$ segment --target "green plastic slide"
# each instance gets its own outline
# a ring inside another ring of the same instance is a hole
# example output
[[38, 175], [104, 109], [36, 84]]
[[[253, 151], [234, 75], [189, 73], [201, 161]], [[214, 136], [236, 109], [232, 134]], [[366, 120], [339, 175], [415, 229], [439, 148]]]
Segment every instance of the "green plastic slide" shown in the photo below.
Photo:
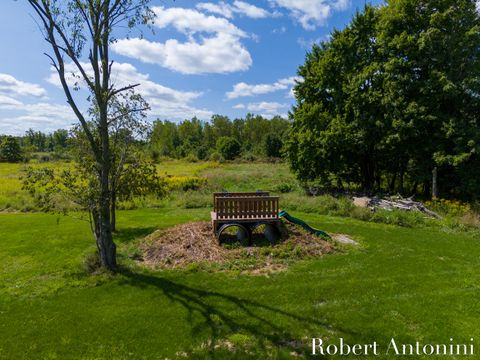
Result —
[[323, 236], [328, 238], [332, 238], [328, 234], [320, 230], [316, 229], [312, 227], [302, 220], [294, 217], [289, 214], [285, 211], [284, 212], [283, 210], [279, 212], [279, 217], [284, 219], [289, 222], [300, 226], [307, 231], [310, 232], [315, 235], [319, 236]]

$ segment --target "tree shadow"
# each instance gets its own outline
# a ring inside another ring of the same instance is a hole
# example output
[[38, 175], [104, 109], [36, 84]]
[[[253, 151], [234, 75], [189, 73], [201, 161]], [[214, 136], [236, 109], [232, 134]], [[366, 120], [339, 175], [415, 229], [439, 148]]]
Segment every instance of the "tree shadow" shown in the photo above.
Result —
[[150, 234], [159, 228], [151, 225], [151, 227], [140, 227], [120, 229], [114, 233], [114, 241], [120, 243], [127, 243], [134, 240], [138, 238], [142, 238]]
[[[291, 313], [276, 307], [253, 300], [213, 291], [196, 288], [174, 282], [165, 278], [143, 273], [137, 273], [125, 268], [118, 270], [124, 277], [125, 284], [141, 288], [154, 287], [169, 299], [182, 305], [188, 312], [188, 321], [193, 323], [194, 315], [200, 315], [201, 323], [192, 326], [192, 336], [206, 329], [210, 335], [210, 340], [205, 344], [197, 358], [204, 358], [206, 352], [210, 358], [223, 358], [221, 352], [225, 350], [221, 345], [226, 336], [233, 334], [248, 334], [255, 342], [255, 347], [259, 349], [262, 354], [268, 354], [273, 348], [288, 353], [294, 352], [307, 358], [313, 358], [310, 352], [310, 339], [300, 339], [298, 334], [294, 335], [278, 324], [286, 321], [290, 324], [293, 323], [310, 337], [316, 337], [320, 328], [332, 330], [330, 326], [325, 322]], [[188, 358], [194, 358], [196, 354], [190, 353]], [[316, 360], [327, 357], [315, 356]], [[347, 331], [336, 329], [343, 333]], [[256, 358], [254, 353], [252, 358]]]

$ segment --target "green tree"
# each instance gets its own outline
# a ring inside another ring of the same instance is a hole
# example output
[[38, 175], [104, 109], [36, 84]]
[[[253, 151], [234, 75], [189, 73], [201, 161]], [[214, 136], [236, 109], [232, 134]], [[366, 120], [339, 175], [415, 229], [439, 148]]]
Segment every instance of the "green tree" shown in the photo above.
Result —
[[226, 136], [224, 137], [220, 137], [217, 141], [217, 149], [218, 151], [222, 156], [225, 160], [232, 160], [239, 156], [241, 152], [241, 146], [238, 140], [234, 138]]
[[428, 1], [396, 0], [391, 2], [383, 11], [380, 26], [379, 43], [383, 53], [390, 55], [384, 63], [390, 73], [397, 75], [386, 78], [385, 86], [386, 102], [388, 110], [394, 120], [395, 132], [403, 135], [396, 137], [404, 150], [404, 157], [409, 157], [408, 174], [414, 185], [423, 183], [423, 188], [428, 191], [431, 186], [432, 169], [438, 168], [440, 190], [443, 196], [471, 197], [478, 193], [480, 186], [478, 179], [479, 157], [479, 117], [478, 113], [480, 84], [478, 78], [480, 71], [480, 55], [478, 51], [478, 45], [480, 41], [480, 23], [475, 0], [444, 0]]
[[[112, 156], [110, 145], [112, 125], [109, 121], [109, 115], [113, 102], [119, 99], [122, 94], [138, 85], [133, 84], [122, 87], [115, 86], [111, 78], [113, 64], [110, 55], [110, 45], [115, 41], [114, 34], [117, 29], [133, 28], [140, 23], [150, 23], [154, 15], [148, 7], [149, 0], [70, 0], [66, 1], [46, 0], [27, 0], [35, 13], [43, 33], [43, 37], [51, 48], [51, 53], [47, 55], [51, 61], [51, 65], [57, 73], [68, 103], [78, 120], [87, 140], [95, 161], [95, 168], [90, 168], [94, 181], [90, 184], [94, 189], [91, 193], [96, 194], [95, 205], [92, 209], [93, 229], [102, 266], [112, 269], [116, 267], [116, 247], [112, 237], [111, 216], [111, 190]], [[79, 102], [74, 95], [74, 91], [83, 86], [88, 90], [91, 108], [96, 110], [97, 114], [93, 132], [86, 116], [79, 107]], [[71, 64], [75, 68], [76, 82], [72, 85], [68, 78], [71, 71], [66, 67]]]
[[178, 132], [181, 146], [177, 149], [177, 153], [179, 157], [185, 157], [189, 155], [195, 155], [197, 148], [202, 144], [203, 138], [203, 123], [195, 117], [190, 120], [186, 120], [182, 122], [178, 125]]
[[63, 129], [59, 129], [52, 133], [52, 145], [53, 149], [51, 149], [59, 152], [64, 150], [67, 146], [69, 137], [68, 130]]
[[231, 120], [226, 116], [218, 115], [213, 115], [211, 119], [211, 121], [214, 131], [215, 136], [217, 139], [221, 137], [230, 136], [234, 135], [232, 134], [233, 128]]
[[18, 141], [15, 137], [11, 136], [7, 136], [0, 140], [0, 160], [2, 161], [14, 163], [21, 161], [23, 157], [22, 150]]
[[372, 191], [378, 171], [378, 160], [382, 152], [382, 136], [389, 126], [382, 114], [381, 91], [382, 72], [376, 41], [377, 9], [368, 6], [363, 13], [357, 13], [352, 22], [345, 30], [333, 32], [330, 42], [314, 45], [311, 52], [307, 54], [306, 63], [299, 68], [299, 74], [305, 80], [295, 86], [298, 104], [293, 111], [294, 123], [287, 146], [287, 152], [292, 168], [301, 180], [317, 180], [329, 187], [333, 179], [336, 183], [349, 182], [361, 183], [365, 191]]
[[276, 133], [272, 133], [267, 135], [265, 139], [264, 146], [265, 155], [268, 157], [273, 158], [280, 158], [282, 154], [281, 153], [282, 148], [283, 146], [283, 142], [279, 135], [276, 134]]
[[474, 0], [389, 0], [387, 5], [377, 8], [366, 6], [363, 12], [356, 14], [350, 24], [343, 30], [334, 32], [329, 41], [313, 47], [299, 71], [304, 80], [295, 87], [297, 103], [293, 111], [293, 122], [286, 148], [291, 166], [301, 180], [318, 180], [326, 186], [341, 186], [346, 183], [359, 185], [367, 192], [377, 189], [415, 193], [420, 184], [427, 193], [431, 186], [433, 169], [438, 168], [440, 188], [444, 195], [472, 197], [480, 188], [480, 183], [465, 172], [466, 168], [478, 168], [479, 115], [477, 111], [479, 104], [480, 54], [478, 50], [480, 23]]
[[180, 142], [177, 125], [173, 122], [156, 120], [153, 125], [152, 132], [149, 139], [151, 151], [157, 153], [161, 156], [168, 156], [173, 157]]
[[47, 145], [48, 141], [47, 139], [47, 135], [43, 133], [40, 131], [35, 131], [32, 129], [30, 129], [25, 132], [25, 145], [30, 147], [33, 151], [41, 151], [39, 152], [47, 151]]

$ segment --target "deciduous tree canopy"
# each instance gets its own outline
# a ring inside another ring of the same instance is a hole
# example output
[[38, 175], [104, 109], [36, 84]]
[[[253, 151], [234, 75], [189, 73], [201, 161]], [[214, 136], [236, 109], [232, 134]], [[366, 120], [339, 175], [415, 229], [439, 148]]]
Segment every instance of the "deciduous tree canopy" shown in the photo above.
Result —
[[297, 103], [293, 112], [294, 121], [287, 147], [288, 158], [299, 179], [320, 181], [326, 187], [359, 186], [366, 191], [379, 190], [398, 191], [404, 193], [430, 192], [433, 170], [437, 167], [440, 195], [475, 199], [480, 189], [480, 123], [478, 110], [480, 103], [480, 21], [474, 0], [389, 0], [386, 5], [378, 8], [368, 6], [358, 13], [344, 30], [334, 32], [329, 40], [313, 47], [298, 72], [305, 80], [295, 87]]

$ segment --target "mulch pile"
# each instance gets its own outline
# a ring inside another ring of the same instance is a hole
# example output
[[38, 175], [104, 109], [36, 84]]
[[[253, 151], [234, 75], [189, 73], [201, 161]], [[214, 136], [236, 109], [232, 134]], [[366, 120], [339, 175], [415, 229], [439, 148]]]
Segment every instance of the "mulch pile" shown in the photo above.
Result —
[[253, 246], [241, 246], [233, 247], [220, 245], [213, 233], [210, 222], [194, 222], [176, 226], [168, 229], [156, 231], [148, 236], [140, 246], [142, 257], [141, 261], [148, 266], [158, 268], [179, 268], [198, 263], [215, 263], [222, 264], [247, 258], [256, 259], [258, 263], [254, 268], [266, 267], [275, 268], [276, 260], [294, 259], [315, 257], [334, 252], [334, 247], [332, 243], [289, 224], [283, 224], [281, 228], [282, 238], [274, 244], [259, 241], [260, 234], [254, 235]]

